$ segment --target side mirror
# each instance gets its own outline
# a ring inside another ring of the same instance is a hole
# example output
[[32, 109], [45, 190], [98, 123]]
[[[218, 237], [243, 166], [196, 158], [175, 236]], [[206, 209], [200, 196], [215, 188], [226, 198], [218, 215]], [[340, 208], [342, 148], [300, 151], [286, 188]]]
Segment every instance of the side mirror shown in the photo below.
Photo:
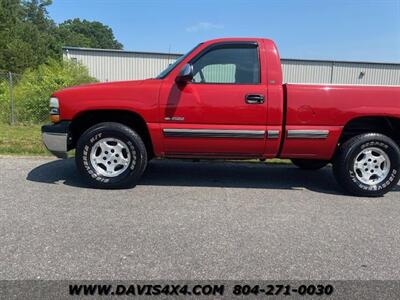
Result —
[[185, 64], [174, 81], [179, 84], [184, 84], [192, 80], [193, 78], [193, 66], [190, 64]]

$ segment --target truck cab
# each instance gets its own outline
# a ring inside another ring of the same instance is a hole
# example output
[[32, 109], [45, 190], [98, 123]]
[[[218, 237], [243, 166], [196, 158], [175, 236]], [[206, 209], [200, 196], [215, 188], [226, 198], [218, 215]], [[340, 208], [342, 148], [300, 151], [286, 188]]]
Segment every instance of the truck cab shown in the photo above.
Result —
[[400, 153], [400, 89], [396, 87], [283, 84], [279, 53], [273, 40], [254, 38], [229, 38], [212, 40], [198, 45], [167, 68], [155, 78], [145, 80], [95, 84], [64, 89], [53, 94], [50, 104], [52, 117], [55, 124], [43, 126], [43, 137], [46, 147], [57, 156], [65, 159], [68, 150], [76, 148], [76, 162], [79, 171], [91, 185], [102, 188], [133, 186], [144, 172], [148, 160], [155, 157], [168, 158], [243, 159], [289, 158], [298, 166], [304, 169], [317, 169], [331, 163], [337, 179], [345, 190], [355, 195], [380, 196], [390, 190], [399, 181]]

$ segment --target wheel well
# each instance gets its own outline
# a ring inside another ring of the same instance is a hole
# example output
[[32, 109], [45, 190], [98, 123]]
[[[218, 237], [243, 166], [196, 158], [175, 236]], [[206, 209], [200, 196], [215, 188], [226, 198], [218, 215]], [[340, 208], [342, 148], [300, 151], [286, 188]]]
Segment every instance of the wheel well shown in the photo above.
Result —
[[123, 124], [135, 130], [142, 138], [147, 150], [149, 158], [154, 157], [154, 153], [150, 135], [145, 120], [138, 114], [130, 111], [120, 110], [96, 110], [94, 111], [87, 111], [80, 114], [73, 119], [70, 126], [70, 130], [72, 135], [71, 148], [75, 148], [77, 142], [79, 138], [86, 130], [95, 125], [102, 122], [115, 122]]
[[352, 120], [345, 125], [342, 132], [339, 142], [340, 144], [355, 136], [360, 134], [372, 132], [379, 133], [383, 134], [391, 138], [400, 146], [400, 118], [388, 117], [361, 117]]

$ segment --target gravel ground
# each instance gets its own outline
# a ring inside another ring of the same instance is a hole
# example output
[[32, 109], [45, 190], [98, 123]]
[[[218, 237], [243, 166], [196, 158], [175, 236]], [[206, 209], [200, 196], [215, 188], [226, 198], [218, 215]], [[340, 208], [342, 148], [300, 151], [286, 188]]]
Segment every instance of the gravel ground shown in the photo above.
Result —
[[78, 177], [73, 160], [56, 160], [44, 158], [1, 157], [0, 163], [0, 279], [202, 279], [314, 279], [400, 279], [400, 186], [382, 198], [357, 198], [343, 195], [334, 180], [329, 167], [315, 172], [301, 171], [290, 165], [266, 166], [262, 164], [246, 163], [152, 161], [141, 182], [132, 190], [97, 190], [86, 188]]

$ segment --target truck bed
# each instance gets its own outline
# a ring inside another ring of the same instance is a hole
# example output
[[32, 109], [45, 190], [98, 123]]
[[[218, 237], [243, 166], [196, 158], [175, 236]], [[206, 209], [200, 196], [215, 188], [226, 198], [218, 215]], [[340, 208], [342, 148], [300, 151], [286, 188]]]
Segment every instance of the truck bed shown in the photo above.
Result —
[[[400, 87], [390, 86], [329, 85], [325, 84], [318, 85], [314, 84], [284, 84], [286, 110], [285, 125], [286, 136], [281, 153], [281, 157], [310, 157], [324, 159], [329, 159], [331, 158], [344, 126], [356, 118], [371, 116], [372, 112], [374, 116], [384, 116], [389, 113], [400, 117]], [[324, 132], [328, 133], [326, 138], [288, 137], [288, 133], [299, 130], [314, 131], [318, 134]]]

